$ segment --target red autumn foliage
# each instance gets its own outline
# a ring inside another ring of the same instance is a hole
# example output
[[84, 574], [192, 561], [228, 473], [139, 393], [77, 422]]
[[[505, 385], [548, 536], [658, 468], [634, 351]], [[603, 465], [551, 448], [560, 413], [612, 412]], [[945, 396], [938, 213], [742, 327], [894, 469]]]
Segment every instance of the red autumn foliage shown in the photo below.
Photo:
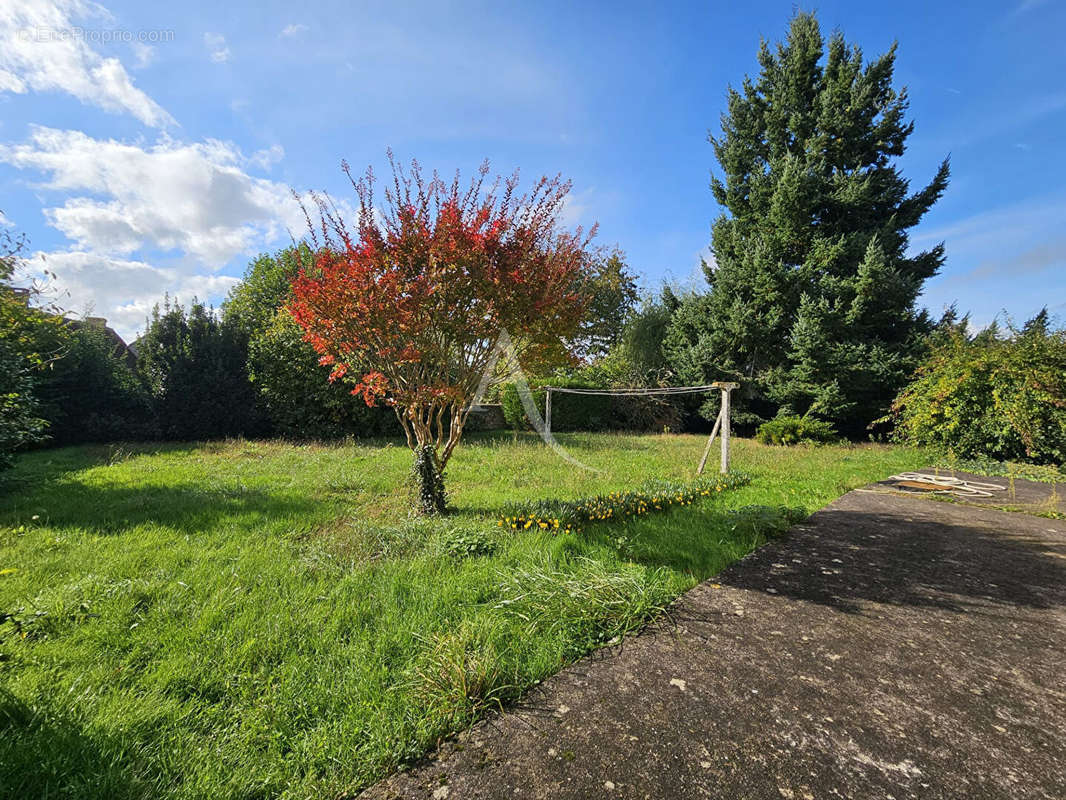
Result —
[[295, 279], [289, 310], [325, 364], [333, 364], [332, 380], [349, 374], [362, 376], [353, 391], [372, 405], [381, 399], [394, 407], [413, 450], [432, 445], [442, 470], [461, 435], [467, 414], [485, 374], [492, 374], [501, 334], [506, 330], [522, 363], [549, 352], [557, 354], [580, 323], [588, 299], [580, 287], [589, 267], [589, 233], [563, 231], [557, 222], [571, 184], [558, 178], [541, 178], [525, 196], [517, 193], [518, 174], [487, 184], [488, 162], [466, 187], [458, 175], [447, 183], [435, 173], [427, 181], [416, 161], [406, 172], [389, 156], [394, 181], [385, 193], [385, 211], [374, 206], [374, 173], [356, 180], [345, 162], [343, 166], [359, 199], [350, 224], [327, 196], [311, 195], [319, 211], [317, 225], [308, 217], [314, 255]]

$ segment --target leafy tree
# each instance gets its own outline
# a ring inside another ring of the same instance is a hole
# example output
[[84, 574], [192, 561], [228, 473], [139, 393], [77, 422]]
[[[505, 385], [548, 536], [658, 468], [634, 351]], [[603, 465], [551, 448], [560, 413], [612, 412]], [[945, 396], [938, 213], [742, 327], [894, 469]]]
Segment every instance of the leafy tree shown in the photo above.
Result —
[[660, 377], [665, 377], [671, 372], [669, 363], [663, 351], [663, 343], [675, 312], [680, 304], [679, 299], [665, 286], [663, 295], [657, 298], [649, 298], [629, 317], [618, 342], [618, 349], [621, 358], [637, 375]]
[[800, 13], [793, 17], [786, 40], [773, 49], [764, 40], [759, 51], [760, 75], [729, 91], [720, 137], [710, 137], [722, 172], [711, 181], [714, 197], [726, 210], [712, 225], [714, 263], [705, 265], [710, 295], [688, 301], [675, 317], [665, 347], [678, 373], [686, 380], [738, 379], [744, 384], [739, 400], [756, 416], [768, 417], [777, 411], [819, 414], [853, 435], [884, 411], [920, 358], [930, 322], [915, 306], [924, 281], [938, 272], [944, 257], [943, 245], [908, 256], [908, 232], [940, 197], [948, 182], [949, 168], [945, 159], [930, 183], [913, 194], [896, 165], [914, 126], [905, 120], [907, 93], [892, 86], [896, 47], [870, 62], [839, 33], [832, 34], [826, 47], [814, 14]]
[[201, 303], [194, 301], [187, 312], [180, 304], [171, 304], [168, 297], [161, 311], [158, 306], [154, 309], [145, 334], [138, 342], [138, 365], [153, 396], [161, 432], [166, 437], [185, 440], [218, 438], [258, 433], [261, 425], [255, 414], [255, 396], [246, 371], [247, 356], [243, 335], [234, 326], [221, 321]]
[[0, 471], [11, 466], [14, 452], [25, 445], [37, 442], [44, 438], [45, 421], [39, 416], [37, 400], [34, 396], [32, 379], [24, 358], [8, 341], [0, 340]]
[[965, 332], [965, 321], [949, 320], [934, 338], [934, 348], [918, 370], [915, 380], [900, 393], [891, 410], [897, 439], [917, 445], [933, 445], [962, 457], [982, 457], [1061, 464], [1066, 463], [1066, 330], [1052, 328], [1045, 310], [1019, 329], [1009, 325], [1005, 336], [995, 325], [972, 337]]
[[443, 493], [424, 464], [428, 447], [440, 476], [459, 441], [472, 403], [485, 379], [509, 372], [497, 363], [502, 333], [509, 332], [516, 360], [528, 364], [574, 336], [587, 308], [582, 290], [589, 278], [588, 237], [558, 230], [557, 220], [570, 184], [557, 179], [541, 178], [527, 196], [517, 195], [517, 175], [486, 187], [487, 161], [466, 189], [457, 176], [448, 184], [435, 174], [427, 181], [415, 161], [407, 174], [389, 158], [393, 169], [392, 188], [386, 190], [384, 216], [374, 206], [372, 172], [354, 183], [358, 198], [358, 215], [351, 229], [328, 201], [319, 197], [320, 229], [310, 228], [315, 251], [295, 282], [289, 309], [337, 380], [356, 368], [363, 373], [354, 389], [371, 405], [381, 398], [393, 408], [411, 449], [419, 454], [420, 510], [430, 513], [444, 512]]
[[340, 382], [328, 382], [329, 367], [319, 364], [319, 356], [311, 345], [304, 341], [304, 331], [283, 307], [275, 313], [271, 324], [250, 339], [248, 353], [249, 376], [257, 390], [265, 411], [275, 432], [298, 438], [332, 438], [348, 434], [360, 436], [399, 435], [399, 427], [392, 413], [380, 406], [370, 407]]
[[39, 288], [32, 284], [29, 289], [16, 288], [14, 282], [23, 260], [25, 237], [12, 234], [7, 228], [0, 228], [0, 470], [11, 466], [14, 452], [23, 446], [44, 440], [46, 423], [40, 416], [36, 390], [36, 380], [40, 373], [62, 354], [66, 340], [66, 331], [60, 319], [33, 305], [32, 301], [41, 299]]
[[607, 355], [620, 341], [627, 322], [639, 299], [635, 277], [630, 272], [623, 252], [617, 248], [607, 253], [600, 253], [594, 259], [586, 277], [584, 290], [588, 297], [585, 316], [580, 325], [579, 332], [573, 347], [588, 360], [594, 361]]
[[331, 369], [319, 363], [320, 356], [304, 338], [304, 333], [285, 308], [291, 297], [292, 282], [298, 274], [301, 262], [311, 255], [305, 244], [270, 254], [262, 254], [250, 263], [241, 282], [232, 289], [223, 307], [223, 320], [238, 330], [247, 342], [247, 373], [255, 388], [260, 409], [274, 432], [298, 438], [330, 438], [351, 434], [362, 436], [396, 434], [400, 431], [392, 414], [383, 408], [369, 408], [342, 383], [326, 381]]
[[[26, 246], [25, 236], [14, 235], [7, 229], [0, 227], [0, 339], [22, 356], [34, 375], [45, 369], [63, 355], [69, 339], [69, 330], [64, 322], [62, 310], [54, 303], [49, 301], [44, 287], [33, 279], [24, 287], [16, 287], [17, 278], [25, 276], [23, 252]], [[48, 278], [51, 274], [46, 268], [44, 275]]]
[[291, 296], [291, 284], [298, 274], [302, 260], [307, 258], [306, 245], [295, 248], [286, 248], [273, 254], [263, 253], [250, 262], [240, 283], [231, 290], [223, 306], [223, 319], [241, 332], [250, 340], [274, 324], [277, 311], [287, 303]]

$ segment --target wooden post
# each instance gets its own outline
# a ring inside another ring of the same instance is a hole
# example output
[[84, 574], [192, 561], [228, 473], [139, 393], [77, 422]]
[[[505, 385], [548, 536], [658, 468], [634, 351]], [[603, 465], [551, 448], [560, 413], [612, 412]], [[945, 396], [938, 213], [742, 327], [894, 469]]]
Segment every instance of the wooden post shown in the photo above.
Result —
[[739, 384], [730, 382], [716, 382], [711, 385], [722, 390], [722, 395], [720, 416], [721, 426], [721, 473], [728, 473], [730, 466], [730, 395], [732, 390], [737, 388]]
[[712, 444], [721, 424], [722, 414], [720, 410], [705, 448], [697, 470], [697, 476], [702, 475]]
[[545, 419], [546, 435], [551, 436], [551, 387], [546, 387], [545, 414]]

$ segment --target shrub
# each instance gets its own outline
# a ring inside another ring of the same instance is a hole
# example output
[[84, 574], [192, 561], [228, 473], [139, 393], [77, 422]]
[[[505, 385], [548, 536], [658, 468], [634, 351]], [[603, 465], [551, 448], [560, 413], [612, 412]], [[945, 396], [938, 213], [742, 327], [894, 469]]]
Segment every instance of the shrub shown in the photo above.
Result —
[[351, 384], [342, 381], [328, 382], [330, 368], [319, 364], [320, 355], [303, 339], [304, 333], [284, 307], [291, 298], [291, 285], [299, 270], [301, 257], [311, 256], [305, 244], [272, 254], [261, 254], [249, 264], [241, 282], [231, 290], [223, 306], [222, 321], [239, 332], [247, 342], [247, 373], [254, 386], [260, 411], [271, 432], [298, 439], [331, 439], [349, 435], [362, 437], [400, 434], [401, 429], [392, 410], [384, 407], [369, 408], [363, 399], [351, 395]]
[[42, 439], [45, 423], [39, 416], [37, 402], [32, 391], [32, 381], [23, 359], [8, 343], [0, 340], [0, 469], [10, 467], [14, 450]]
[[182, 306], [170, 303], [168, 298], [162, 310], [155, 308], [144, 335], [138, 342], [138, 369], [151, 392], [162, 436], [179, 440], [223, 438], [231, 436], [252, 435], [262, 432], [262, 421], [257, 412], [255, 394], [246, 374], [247, 341], [242, 332], [231, 323], [220, 321], [213, 311], [194, 301], [187, 312]]
[[157, 431], [152, 405], [152, 399], [148, 389], [127, 363], [115, 340], [100, 328], [86, 326], [72, 330], [66, 351], [38, 380], [38, 393], [42, 406], [42, 415], [48, 420], [50, 438], [56, 445], [155, 438]]
[[686, 506], [706, 497], [747, 484], [751, 480], [745, 475], [738, 472], [689, 482], [656, 482], [628, 492], [618, 492], [570, 501], [551, 499], [512, 506], [505, 509], [496, 525], [516, 530], [543, 530], [566, 533], [580, 531], [585, 524], [615, 521], [665, 510], [677, 505]]
[[[612, 398], [604, 395], [583, 395], [552, 393], [552, 431], [599, 431], [616, 427], [617, 421], [612, 412]], [[506, 421], [514, 430], [528, 430], [532, 428], [526, 416], [522, 402], [515, 384], [506, 384], [501, 393], [501, 403]], [[543, 380], [544, 384], [566, 388], [578, 388], [591, 389], [600, 388], [586, 381], [557, 377]], [[543, 419], [545, 412], [546, 390], [539, 388], [531, 390], [532, 400]]]
[[[552, 431], [648, 430], [661, 432], [665, 428], [680, 429], [683, 417], [676, 399], [656, 396], [617, 396], [552, 393]], [[514, 430], [532, 430], [515, 383], [506, 385], [501, 390], [501, 404], [506, 422]], [[604, 388], [592, 382], [581, 379], [557, 377], [543, 380], [544, 384], [566, 388]], [[540, 388], [531, 389], [532, 401], [543, 419], [545, 413], [546, 391]]]
[[829, 443], [838, 437], [831, 423], [807, 416], [785, 415], [780, 416], [760, 425], [756, 433], [756, 438], [759, 443], [777, 445], [794, 445], [802, 442], [811, 443]]
[[342, 381], [328, 382], [330, 368], [322, 366], [312, 346], [303, 340], [303, 332], [283, 308], [278, 311], [266, 327], [253, 333], [248, 345], [248, 371], [273, 432], [297, 438], [337, 438], [348, 434], [362, 436], [399, 435], [400, 427], [392, 410], [384, 406], [368, 407], [363, 399], [352, 395], [350, 385]]
[[1005, 337], [995, 326], [971, 338], [959, 325], [936, 342], [913, 382], [898, 396], [891, 410], [897, 440], [916, 445], [933, 445], [958, 457], [1062, 464], [1066, 459], [1066, 330], [1051, 330], [1044, 311], [1020, 329], [1009, 327]]

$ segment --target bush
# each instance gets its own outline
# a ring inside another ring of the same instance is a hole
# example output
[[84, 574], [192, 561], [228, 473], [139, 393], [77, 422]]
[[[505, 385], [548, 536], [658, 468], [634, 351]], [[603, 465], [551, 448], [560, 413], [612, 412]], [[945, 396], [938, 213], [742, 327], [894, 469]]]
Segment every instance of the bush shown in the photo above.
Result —
[[[600, 395], [581, 395], [553, 393], [552, 402], [552, 431], [600, 431], [618, 427], [620, 421], [613, 411], [612, 397]], [[532, 426], [526, 417], [525, 410], [515, 384], [506, 384], [501, 391], [501, 403], [506, 421], [514, 430], [531, 430]], [[553, 378], [542, 381], [549, 385], [567, 388], [583, 388], [590, 389], [601, 388], [584, 381], [567, 378]], [[545, 412], [546, 391], [538, 388], [531, 391], [533, 401], [542, 418]]]
[[831, 423], [807, 416], [785, 415], [780, 416], [760, 425], [756, 433], [756, 440], [763, 444], [788, 446], [802, 443], [829, 443], [838, 437]]
[[[682, 429], [684, 417], [684, 401], [678, 398], [658, 396], [582, 395], [552, 392], [552, 431], [592, 431], [615, 430], [662, 432], [666, 428], [676, 431]], [[502, 386], [500, 400], [506, 422], [513, 430], [532, 430], [515, 383]], [[552, 387], [602, 389], [605, 383], [584, 378], [567, 378], [553, 377], [542, 382]], [[531, 390], [532, 399], [539, 413], [544, 417], [546, 390], [538, 388]], [[636, 384], [636, 381], [626, 381], [626, 385]]]
[[334, 438], [346, 435], [367, 436], [399, 435], [401, 429], [393, 411], [383, 405], [371, 408], [360, 398], [352, 395], [350, 384], [328, 381], [330, 369], [319, 364], [319, 357], [310, 344], [304, 342], [302, 331], [285, 310], [279, 310], [266, 328], [253, 333], [248, 349], [248, 368], [251, 380], [258, 391], [263, 410], [274, 432], [297, 438]]
[[247, 373], [254, 386], [259, 412], [272, 433], [300, 439], [330, 439], [350, 435], [361, 437], [399, 435], [401, 430], [392, 410], [383, 406], [370, 409], [362, 399], [352, 396], [350, 383], [327, 381], [331, 369], [320, 366], [319, 355], [303, 338], [303, 332], [284, 308], [291, 296], [291, 282], [299, 272], [301, 253], [305, 258], [309, 253], [302, 244], [299, 250], [285, 249], [272, 255], [262, 254], [250, 263], [241, 282], [229, 294], [223, 308], [223, 322], [239, 331], [247, 342]]
[[254, 391], [247, 374], [247, 340], [237, 326], [219, 320], [212, 310], [195, 301], [187, 312], [182, 306], [170, 303], [168, 298], [161, 312], [158, 306], [154, 309], [145, 334], [138, 342], [138, 369], [151, 393], [161, 433], [165, 437], [178, 440], [212, 439], [263, 433], [263, 421], [259, 414]]
[[1066, 463], [1066, 330], [1051, 330], [1044, 311], [1019, 330], [1010, 326], [1005, 337], [995, 326], [971, 338], [959, 325], [936, 342], [913, 382], [898, 396], [892, 408], [896, 440], [915, 445], [931, 445], [958, 457], [1030, 462], [1039, 464]]
[[39, 417], [37, 403], [32, 391], [32, 381], [23, 359], [8, 343], [0, 340], [0, 470], [11, 466], [13, 453], [20, 447], [44, 439], [45, 421]]
[[65, 353], [39, 379], [38, 395], [42, 404], [42, 415], [48, 420], [50, 440], [57, 445], [155, 438], [158, 433], [149, 390], [128, 365], [115, 340], [103, 329], [86, 326], [72, 330]]

